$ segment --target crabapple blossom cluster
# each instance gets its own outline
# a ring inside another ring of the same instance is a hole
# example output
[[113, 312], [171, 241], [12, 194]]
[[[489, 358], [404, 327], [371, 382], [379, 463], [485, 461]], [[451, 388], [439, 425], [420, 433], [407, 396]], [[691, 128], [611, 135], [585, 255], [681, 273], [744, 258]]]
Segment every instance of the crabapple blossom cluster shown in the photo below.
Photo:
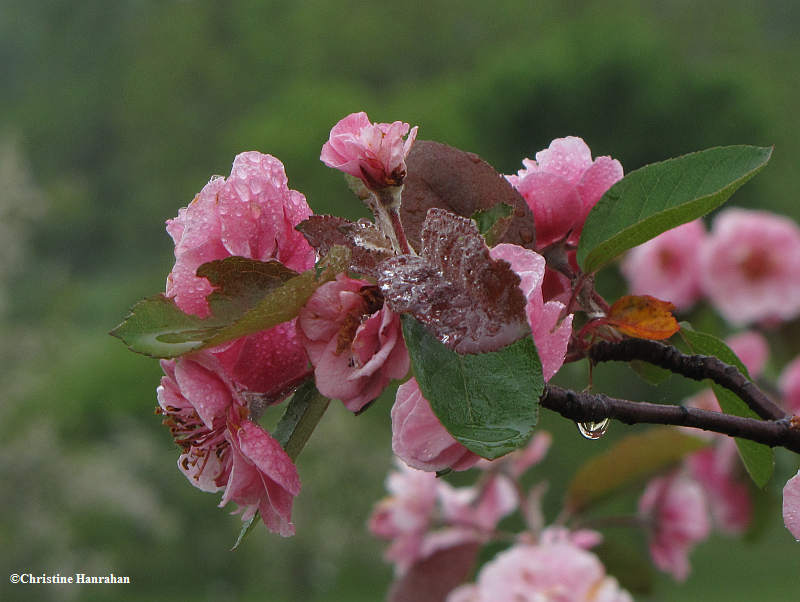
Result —
[[621, 267], [634, 294], [649, 294], [672, 302], [678, 309], [687, 309], [700, 299], [706, 298], [719, 313], [733, 325], [770, 324], [788, 321], [800, 315], [800, 236], [800, 227], [789, 219], [763, 211], [739, 209], [725, 209], [715, 217], [709, 234], [700, 219], [670, 230], [630, 251]]
[[[391, 415], [391, 445], [398, 462], [385, 482], [390, 496], [377, 503], [368, 524], [373, 535], [390, 542], [384, 558], [396, 568], [390, 601], [413, 599], [425, 588], [427, 601], [482, 602], [500, 600], [625, 602], [633, 598], [606, 569], [595, 548], [603, 538], [583, 512], [586, 500], [571, 490], [559, 516], [548, 527], [541, 504], [548, 484], [522, 485], [552, 444], [550, 434], [533, 430], [540, 402], [557, 389], [552, 382], [565, 363], [589, 358], [596, 339], [617, 344], [627, 338], [666, 339], [680, 329], [670, 310], [687, 311], [703, 298], [731, 325], [754, 327], [726, 339], [755, 382], [763, 377], [771, 349], [760, 331], [800, 316], [800, 228], [789, 219], [761, 211], [727, 209], [717, 213], [709, 233], [696, 213], [628, 252], [620, 267], [633, 294], [610, 306], [595, 289], [587, 257], [604, 251], [602, 244], [581, 255], [595, 206], [613, 203], [628, 179], [619, 161], [608, 156], [594, 157], [581, 137], [556, 138], [516, 174], [502, 176], [475, 155], [416, 138], [418, 129], [404, 122], [374, 123], [362, 112], [348, 115], [333, 127], [319, 157], [324, 164], [345, 173], [353, 190], [373, 213], [374, 221], [313, 214], [303, 194], [291, 189], [281, 161], [253, 150], [236, 156], [228, 178], [216, 176], [165, 226], [174, 243], [175, 263], [167, 278], [165, 295], [145, 301], [115, 332], [135, 350], [162, 358], [157, 410], [181, 451], [177, 468], [201, 491], [221, 493], [220, 507], [233, 501], [244, 523], [242, 537], [259, 518], [272, 533], [293, 535], [292, 506], [301, 484], [294, 460], [332, 398], [356, 415], [366, 411], [394, 381], [398, 383]], [[690, 551], [716, 531], [736, 536], [752, 523], [753, 505], [737, 443], [721, 433], [747, 434], [754, 420], [748, 413], [736, 427], [672, 428], [678, 448], [658, 459], [642, 449], [646, 469], [638, 473], [618, 461], [624, 484], [642, 486], [639, 501], [626, 523], [646, 530], [653, 565], [682, 582], [690, 575]], [[765, 409], [760, 397], [748, 404], [755, 415], [774, 422], [776, 444], [798, 452], [793, 431], [800, 427], [800, 357], [785, 367], [777, 383], [782, 405]], [[603, 436], [609, 419], [580, 407], [578, 396], [571, 391], [561, 414], [576, 421], [587, 438]], [[784, 486], [783, 513], [786, 527], [800, 541], [800, 471]], [[712, 424], [723, 413], [712, 389], [706, 389], [684, 401], [684, 410]], [[506, 547], [466, 582], [477, 563], [480, 549], [489, 543]], [[265, 412], [287, 406], [273, 434], [258, 424]], [[472, 469], [476, 484], [456, 487], [441, 476]], [[507, 529], [510, 517], [518, 511], [524, 525], [520, 533]], [[516, 403], [507, 413], [493, 395]], [[765, 444], [763, 429], [749, 438]], [[704, 377], [723, 381], [710, 367]], [[605, 409], [618, 401], [602, 396]], [[729, 366], [722, 372], [745, 378]]]
[[498, 530], [499, 521], [517, 510], [521, 510], [529, 529], [513, 538], [512, 546], [481, 568], [475, 583], [462, 585], [452, 590], [445, 599], [449, 602], [508, 600], [538, 600], [547, 597], [580, 601], [599, 600], [625, 602], [633, 599], [612, 577], [608, 576], [600, 560], [589, 550], [603, 540], [598, 532], [585, 529], [572, 530], [554, 525], [545, 527], [541, 508], [542, 484], [534, 485], [526, 494], [520, 480], [527, 471], [541, 461], [547, 452], [551, 439], [547, 432], [539, 432], [526, 447], [494, 462], [480, 461], [481, 478], [476, 486], [455, 488], [429, 472], [420, 471], [401, 464], [387, 476], [386, 486], [391, 495], [376, 504], [369, 525], [373, 535], [391, 542], [384, 557], [395, 566], [396, 579], [401, 584], [423, 565], [438, 556], [464, 565], [453, 569], [468, 575], [476, 561], [477, 548], [473, 548], [473, 553], [448, 556], [448, 551], [472, 542], [484, 544], [493, 540], [508, 539], [511, 535]]

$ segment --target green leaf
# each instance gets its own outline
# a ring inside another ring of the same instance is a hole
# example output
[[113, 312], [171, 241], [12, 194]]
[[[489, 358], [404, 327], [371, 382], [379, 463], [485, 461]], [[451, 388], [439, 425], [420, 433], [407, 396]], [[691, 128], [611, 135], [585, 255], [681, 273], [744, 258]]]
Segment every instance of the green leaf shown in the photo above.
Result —
[[639, 360], [633, 360], [629, 362], [629, 364], [633, 371], [646, 382], [655, 386], [661, 385], [671, 377], [673, 373], [667, 370], [646, 362]]
[[[737, 448], [748, 473], [757, 486], [763, 489], [771, 477], [774, 469], [774, 452], [769, 446], [745, 439], [735, 438]], [[749, 374], [746, 367], [731, 349], [721, 340], [710, 334], [694, 331], [689, 324], [683, 322], [681, 326], [681, 335], [690, 347], [694, 353], [716, 357], [728, 364], [736, 366], [740, 372], [749, 378]], [[731, 391], [712, 382], [711, 386], [723, 412], [728, 414], [760, 420], [761, 419], [747, 404]]]
[[230, 551], [236, 550], [240, 545], [255, 529], [259, 522], [260, 513], [257, 510], [254, 515], [242, 523], [242, 527], [236, 541]]
[[539, 400], [544, 388], [541, 364], [532, 338], [527, 336], [497, 351], [477, 354], [460, 354], [449, 349], [432, 335], [425, 326], [409, 315], [402, 315], [404, 336], [415, 375], [421, 390], [438, 418], [456, 440], [475, 453], [487, 459], [494, 459], [519, 448], [527, 442], [538, 419]]
[[703, 440], [669, 427], [657, 427], [644, 432], [626, 436], [606, 451], [593, 457], [579, 469], [568, 488], [567, 497], [567, 506], [574, 511], [582, 508], [626, 486], [646, 478], [655, 473], [679, 462], [685, 455], [703, 448], [707, 443]]
[[585, 273], [595, 272], [628, 249], [643, 243], [668, 230], [703, 216], [724, 203], [735, 191], [763, 168], [771, 156], [772, 149], [743, 145], [713, 148], [645, 166], [627, 175], [609, 189], [591, 211], [583, 228], [577, 253], [578, 262]]
[[510, 226], [514, 211], [513, 207], [505, 203], [499, 203], [489, 208], [476, 211], [471, 217], [476, 223], [481, 234], [484, 238], [487, 246], [491, 248], [497, 244]]
[[274, 438], [280, 443], [291, 459], [295, 460], [305, 445], [316, 426], [329, 405], [330, 400], [319, 393], [313, 381], [309, 380], [298, 388], [287, 407], [273, 434]]
[[205, 319], [183, 313], [172, 300], [161, 294], [142, 300], [134, 306], [124, 322], [109, 333], [125, 342], [132, 351], [159, 358], [170, 358], [225, 342], [272, 327], [295, 317], [311, 295], [320, 285], [335, 278], [336, 274], [346, 270], [349, 263], [349, 250], [342, 247], [333, 247], [330, 252], [316, 267], [301, 274], [292, 271], [276, 261], [263, 262], [239, 257], [232, 257], [203, 264], [197, 271], [197, 275], [206, 277], [216, 289], [208, 298], [211, 315]]

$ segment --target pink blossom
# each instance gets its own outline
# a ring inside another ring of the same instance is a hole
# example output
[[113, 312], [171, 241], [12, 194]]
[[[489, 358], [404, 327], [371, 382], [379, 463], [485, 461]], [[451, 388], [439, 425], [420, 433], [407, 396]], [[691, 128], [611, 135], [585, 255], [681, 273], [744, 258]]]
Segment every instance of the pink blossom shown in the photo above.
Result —
[[[232, 256], [241, 256], [262, 261], [274, 259], [299, 272], [314, 266], [315, 254], [302, 235], [294, 227], [312, 214], [302, 194], [289, 188], [283, 165], [274, 157], [253, 151], [237, 155], [228, 179], [214, 177], [186, 208], [182, 208], [176, 218], [167, 221], [167, 229], [175, 244], [175, 264], [167, 279], [166, 292], [184, 312], [203, 317], [210, 315], [206, 298], [213, 290], [207, 279], [196, 276], [196, 269], [204, 263]], [[296, 335], [293, 320], [268, 330], [245, 337], [215, 349], [225, 370], [240, 388], [263, 394], [268, 403], [282, 400], [308, 373], [306, 354]]]
[[796, 415], [800, 414], [800, 357], [797, 357], [784, 368], [779, 379], [779, 388], [783, 397], [784, 405], [788, 411]]
[[350, 114], [338, 122], [331, 130], [329, 140], [323, 145], [320, 160], [328, 166], [361, 179], [372, 190], [401, 185], [406, 174], [405, 160], [417, 135], [417, 127], [410, 128], [409, 124], [398, 121], [391, 123], [371, 123], [365, 111]]
[[742, 471], [734, 439], [726, 437], [719, 439], [716, 445], [694, 453], [687, 457], [686, 462], [690, 473], [703, 489], [715, 527], [725, 533], [737, 534], [745, 531], [751, 522], [753, 509], [747, 484], [740, 479]]
[[796, 475], [788, 480], [783, 490], [783, 500], [782, 509], [785, 527], [789, 530], [796, 540], [800, 541], [800, 470]]
[[513, 481], [504, 474], [493, 475], [480, 487], [467, 487], [455, 488], [443, 481], [437, 482], [439, 498], [442, 508], [442, 517], [444, 522], [449, 525], [482, 533], [490, 534], [500, 520], [514, 511], [519, 506], [519, 498], [517, 490]]
[[792, 220], [766, 212], [738, 209], [729, 209], [720, 213], [714, 221], [712, 231], [700, 257], [703, 288], [717, 310], [730, 322], [736, 325], [768, 320], [790, 320], [800, 313], [800, 251], [800, 229]]
[[205, 359], [205, 363], [213, 363], [213, 357], [207, 354], [198, 354], [194, 359], [187, 357], [180, 360], [161, 360], [161, 366], [165, 375], [157, 389], [158, 409], [176, 442], [183, 451], [178, 461], [178, 467], [192, 484], [203, 491], [214, 492], [222, 490], [226, 479], [224, 462], [227, 454], [227, 443], [225, 439], [228, 412], [233, 403], [232, 392], [227, 384], [216, 372], [197, 361]]
[[536, 226], [537, 247], [542, 248], [567, 237], [570, 243], [576, 243], [589, 212], [606, 191], [624, 175], [620, 162], [609, 157], [598, 157], [593, 162], [590, 149], [581, 138], [571, 136], [553, 140], [548, 149], [537, 152], [535, 161], [528, 159], [523, 160], [524, 169], [520, 170], [517, 176], [506, 176], [509, 181], [523, 196], [533, 212]]
[[603, 540], [602, 534], [597, 531], [589, 529], [583, 529], [571, 530], [561, 526], [552, 525], [542, 530], [539, 542], [545, 544], [568, 543], [582, 549], [588, 550], [601, 544]]
[[225, 374], [218, 360], [211, 353], [201, 352], [180, 359], [160, 362], [165, 374], [157, 391], [159, 410], [177, 443], [183, 450], [178, 462], [179, 468], [193, 485], [207, 492], [224, 491], [220, 507], [232, 501], [237, 504], [244, 520], [250, 519], [258, 509], [266, 527], [283, 536], [292, 535], [291, 511], [293, 500], [300, 490], [300, 480], [293, 462], [277, 442], [259, 426], [248, 419], [249, 409]]
[[743, 363], [747, 369], [751, 378], [754, 379], [760, 377], [763, 371], [769, 356], [769, 347], [766, 339], [760, 332], [749, 330], [727, 337], [725, 342]]
[[380, 501], [375, 507], [369, 521], [369, 529], [375, 536], [392, 541], [385, 554], [386, 560], [393, 563], [398, 574], [403, 574], [416, 562], [428, 554], [447, 546], [447, 542], [438, 537], [426, 543], [429, 533], [433, 528], [438, 512], [439, 483], [434, 474], [413, 469], [399, 462], [396, 470], [390, 473], [387, 479], [387, 489], [392, 495]]
[[524, 448], [519, 449], [493, 461], [482, 459], [475, 465], [479, 468], [504, 473], [518, 480], [527, 470], [541, 461], [547, 453], [552, 442], [552, 435], [545, 431], [538, 431]]
[[604, 566], [595, 555], [566, 541], [548, 543], [530, 544], [518, 544], [497, 555], [494, 559], [483, 566], [474, 585], [461, 586], [449, 594], [446, 602], [493, 602], [502, 601], [541, 602], [545, 600], [559, 602], [628, 602], [633, 600], [628, 592], [620, 588], [616, 580], [606, 574]]
[[177, 217], [167, 221], [167, 231], [174, 240], [176, 262], [167, 279], [166, 295], [173, 298], [182, 311], [202, 317], [208, 316], [209, 312], [206, 296], [213, 290], [207, 279], [195, 276], [196, 269], [204, 263], [231, 256], [241, 256], [262, 261], [276, 259], [291, 269], [302, 271], [314, 266], [315, 254], [303, 236], [293, 228], [312, 214], [302, 193], [289, 189], [283, 166], [275, 157], [253, 151], [237, 154], [228, 180], [215, 176], [186, 208], [180, 209]]
[[339, 399], [352, 411], [356, 412], [378, 397], [391, 379], [405, 377], [409, 368], [409, 358], [402, 335], [399, 317], [386, 307], [381, 307], [375, 289], [366, 282], [352, 279], [340, 274], [335, 281], [326, 283], [315, 292], [298, 316], [299, 333], [314, 369], [317, 389], [325, 396]]
[[675, 474], [669, 476], [653, 479], [647, 486], [639, 502], [639, 513], [650, 523], [650, 552], [655, 565], [661, 570], [671, 574], [677, 580], [682, 581], [686, 579], [690, 570], [688, 556], [691, 548], [697, 543], [707, 538], [710, 531], [710, 524], [704, 496], [701, 488], [697, 483], [686, 477]]
[[540, 255], [530, 250], [511, 244], [499, 244], [490, 250], [491, 259], [502, 259], [508, 262], [521, 280], [520, 287], [527, 300], [526, 311], [527, 317], [542, 365], [544, 378], [548, 380], [556, 373], [563, 363], [572, 329], [572, 314], [568, 315], [559, 325], [558, 320], [565, 306], [560, 301], [551, 301], [544, 303], [542, 293], [542, 286], [545, 274], [545, 259]]
[[251, 518], [258, 509], [263, 521], [270, 530], [285, 537], [294, 534], [295, 528], [291, 521], [292, 501], [300, 492], [300, 481], [295, 465], [277, 441], [258, 425], [244, 418], [230, 420], [226, 437], [230, 445], [231, 464], [229, 476], [220, 506], [224, 506], [231, 501], [237, 504], [243, 520]]
[[698, 257], [706, 236], [702, 220], [695, 220], [672, 229], [631, 250], [625, 258], [621, 266], [622, 272], [628, 281], [631, 293], [635, 295], [647, 294], [671, 302], [679, 309], [687, 309], [701, 297], [701, 283]]
[[437, 552], [465, 543], [487, 541], [500, 520], [515, 510], [518, 504], [517, 490], [511, 480], [502, 475], [493, 476], [480, 487], [454, 488], [431, 473], [417, 470], [398, 462], [396, 471], [391, 472], [387, 480], [387, 488], [392, 495], [376, 504], [369, 522], [370, 531], [378, 537], [392, 541], [384, 557], [394, 564], [398, 574], [403, 574], [415, 563], [430, 557]]
[[392, 447], [394, 454], [403, 460], [408, 465], [418, 469], [433, 472], [450, 468], [457, 471], [465, 470], [473, 466], [480, 460], [480, 456], [470, 451], [454, 439], [434, 414], [428, 401], [422, 394], [415, 377], [398, 387], [395, 403], [391, 411], [392, 427]]
[[[394, 453], [410, 465], [421, 470], [437, 471], [449, 468], [456, 470], [466, 470], [478, 461], [479, 457], [454, 439], [435, 416], [428, 401], [423, 397], [416, 380], [412, 379], [398, 389], [395, 405], [392, 410], [392, 444]], [[559, 325], [558, 320], [565, 305], [558, 301], [543, 302], [542, 285], [545, 272], [545, 260], [537, 253], [512, 244], [500, 244], [491, 249], [490, 257], [507, 261], [520, 278], [520, 287], [527, 300], [526, 313], [542, 366], [544, 378], [548, 380], [556, 373], [563, 363], [571, 333], [572, 315], [567, 316]]]

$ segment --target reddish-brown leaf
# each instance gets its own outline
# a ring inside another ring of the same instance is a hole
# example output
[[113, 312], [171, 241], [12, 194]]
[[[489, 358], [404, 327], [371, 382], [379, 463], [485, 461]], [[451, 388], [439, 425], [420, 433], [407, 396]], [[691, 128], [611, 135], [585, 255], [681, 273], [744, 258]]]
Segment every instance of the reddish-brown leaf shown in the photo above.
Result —
[[389, 239], [373, 224], [365, 220], [354, 223], [339, 217], [327, 215], [314, 215], [297, 225], [296, 227], [320, 256], [326, 255], [333, 246], [338, 245], [348, 247], [351, 251], [351, 262], [350, 269], [356, 272], [367, 275], [374, 275], [376, 265], [394, 254]]
[[621, 298], [611, 306], [606, 321], [624, 334], [637, 338], [656, 340], [667, 339], [680, 330], [680, 326], [671, 312], [676, 308], [673, 304], [648, 295], [628, 295]]
[[478, 156], [438, 142], [417, 140], [406, 159], [407, 173], [404, 183], [401, 217], [406, 236], [416, 250], [420, 247], [422, 226], [430, 208], [441, 208], [461, 216], [470, 217], [480, 210], [485, 210], [504, 202], [515, 209], [508, 227], [495, 243], [507, 242], [533, 249], [535, 245], [535, 231], [533, 214], [522, 196], [491, 166]]
[[467, 579], [472, 570], [481, 546], [478, 542], [472, 541], [449, 547], [438, 551], [411, 566], [405, 574], [393, 583], [387, 598], [388, 602], [443, 602], [449, 593]]
[[507, 262], [493, 260], [474, 222], [441, 209], [430, 209], [422, 230], [420, 256], [397, 256], [382, 262], [379, 267], [378, 283], [388, 306], [397, 313], [409, 313], [428, 326], [439, 340], [458, 353], [479, 353], [498, 350], [530, 332], [525, 312], [526, 300], [519, 287], [520, 279]]

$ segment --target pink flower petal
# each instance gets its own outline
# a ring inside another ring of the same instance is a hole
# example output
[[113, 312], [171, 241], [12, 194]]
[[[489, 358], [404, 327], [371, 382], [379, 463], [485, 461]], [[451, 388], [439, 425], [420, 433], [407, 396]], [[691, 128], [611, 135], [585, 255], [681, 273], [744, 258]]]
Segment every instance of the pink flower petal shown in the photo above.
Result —
[[786, 527], [792, 534], [796, 540], [800, 541], [800, 470], [796, 475], [788, 480], [783, 490], [783, 502], [782, 507], [784, 522]]

